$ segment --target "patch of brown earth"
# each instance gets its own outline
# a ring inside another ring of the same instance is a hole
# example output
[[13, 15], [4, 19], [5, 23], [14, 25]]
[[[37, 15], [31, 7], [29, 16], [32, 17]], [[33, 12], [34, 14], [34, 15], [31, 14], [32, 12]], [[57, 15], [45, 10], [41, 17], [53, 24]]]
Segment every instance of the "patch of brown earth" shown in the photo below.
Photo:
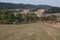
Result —
[[[49, 27], [42, 27], [42, 29], [46, 31], [50, 37], [54, 40], [57, 40], [55, 36], [58, 35], [53, 31], [54, 30]], [[47, 23], [43, 23], [47, 26], [49, 25]]]
[[51, 26], [56, 28], [60, 28], [60, 23], [54, 23], [50, 24]]

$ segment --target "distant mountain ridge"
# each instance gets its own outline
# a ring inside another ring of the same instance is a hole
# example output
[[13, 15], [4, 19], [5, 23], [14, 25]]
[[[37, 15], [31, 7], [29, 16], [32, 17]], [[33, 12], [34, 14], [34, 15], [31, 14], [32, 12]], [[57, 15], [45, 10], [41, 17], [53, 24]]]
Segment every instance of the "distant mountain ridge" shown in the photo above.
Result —
[[38, 5], [26, 4], [18, 4], [10, 3], [6, 3], [0, 2], [0, 9], [34, 9], [36, 8], [40, 9], [44, 9], [48, 7], [52, 7], [51, 6], [45, 5]]
[[60, 13], [60, 7], [55, 7], [47, 5], [38, 5], [26, 4], [21, 4], [23, 3], [19, 4], [9, 3], [0, 2], [0, 9], [29, 9], [36, 10], [41, 9], [45, 9], [45, 13]]

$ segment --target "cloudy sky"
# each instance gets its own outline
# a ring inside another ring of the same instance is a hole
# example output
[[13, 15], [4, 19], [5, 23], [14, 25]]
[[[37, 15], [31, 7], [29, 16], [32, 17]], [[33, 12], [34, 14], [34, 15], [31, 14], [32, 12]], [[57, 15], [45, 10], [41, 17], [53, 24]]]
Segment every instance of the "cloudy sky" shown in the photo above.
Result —
[[0, 2], [4, 2], [11, 3], [20, 3], [29, 4], [40, 5], [40, 4], [47, 5], [55, 6], [59, 6], [60, 8], [60, 0], [0, 0]]

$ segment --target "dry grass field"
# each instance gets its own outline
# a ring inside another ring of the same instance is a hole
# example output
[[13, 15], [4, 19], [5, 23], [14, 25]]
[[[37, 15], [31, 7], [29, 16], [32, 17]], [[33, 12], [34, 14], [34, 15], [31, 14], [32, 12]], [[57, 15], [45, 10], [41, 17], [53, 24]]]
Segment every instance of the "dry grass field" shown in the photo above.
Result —
[[60, 40], [60, 27], [58, 27], [56, 26], [57, 24], [55, 26], [55, 28], [53, 24], [43, 23], [31, 23], [33, 24], [28, 24], [14, 25], [0, 25], [0, 40]]

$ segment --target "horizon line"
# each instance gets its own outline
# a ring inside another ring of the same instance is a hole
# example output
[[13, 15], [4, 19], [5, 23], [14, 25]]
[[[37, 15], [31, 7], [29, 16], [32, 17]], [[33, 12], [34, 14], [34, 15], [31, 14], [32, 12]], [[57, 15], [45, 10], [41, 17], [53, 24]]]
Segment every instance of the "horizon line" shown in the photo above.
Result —
[[36, 5], [45, 5], [55, 7], [60, 7], [60, 6], [56, 6], [47, 4], [37, 4], [25, 3], [20, 3], [8, 2], [0, 2], [1, 3], [6, 3], [17, 4], [25, 4]]

